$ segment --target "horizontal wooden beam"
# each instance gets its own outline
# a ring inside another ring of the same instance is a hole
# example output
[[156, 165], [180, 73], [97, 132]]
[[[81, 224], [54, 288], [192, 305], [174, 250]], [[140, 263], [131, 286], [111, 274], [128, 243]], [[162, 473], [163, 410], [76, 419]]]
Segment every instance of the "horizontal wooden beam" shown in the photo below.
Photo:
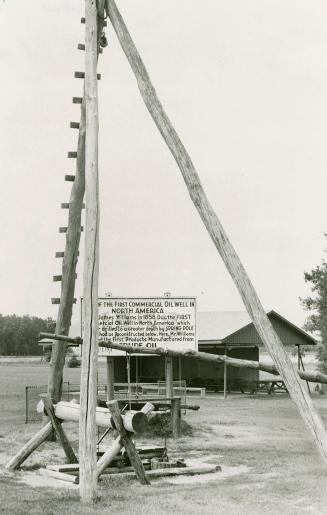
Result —
[[[221, 363], [225, 363], [230, 366], [238, 368], [247, 368], [258, 369], [274, 375], [279, 375], [277, 368], [273, 365], [267, 364], [257, 361], [246, 360], [234, 358], [227, 356], [195, 351], [192, 349], [181, 351], [172, 350], [160, 347], [154, 348], [146, 348], [134, 347], [130, 345], [125, 345], [109, 342], [98, 341], [99, 347], [111, 348], [133, 354], [144, 354], [166, 356], [178, 357], [203, 361]], [[327, 384], [327, 375], [314, 372], [298, 371], [301, 379], [311, 382], [317, 382]], [[38, 337], [42, 338], [57, 339], [68, 342], [81, 344], [84, 342], [79, 338], [70, 338], [66, 336], [41, 332]]]
[[[81, 21], [81, 24], [85, 24], [85, 17], [82, 17], [80, 21]], [[104, 20], [102, 23], [103, 23], [103, 27], [107, 27], [107, 21]]]
[[[53, 282], [58, 282], [62, 281], [62, 275], [54, 275], [53, 278]], [[75, 280], [77, 277], [77, 273], [75, 273]]]
[[67, 155], [68, 158], [77, 158], [77, 151], [69, 151]]
[[82, 104], [83, 100], [83, 98], [81, 97], [72, 97], [72, 100], [73, 104]]
[[[85, 77], [85, 72], [77, 71], [74, 72], [74, 77], [80, 79], [84, 79]], [[101, 80], [101, 74], [99, 73], [97, 73], [97, 79], [100, 80]]]
[[[59, 227], [59, 233], [67, 233], [68, 229], [68, 227]], [[81, 231], [82, 233], [83, 231], [83, 227], [82, 225], [80, 229]]]
[[67, 175], [66, 173], [65, 177], [65, 181], [72, 182], [75, 180], [75, 175]]
[[65, 251], [58, 251], [55, 253], [55, 257], [58, 258], [63, 258], [65, 253], [63, 252]]
[[79, 129], [80, 125], [79, 122], [77, 122], [71, 121], [70, 124], [70, 128], [77, 129]]

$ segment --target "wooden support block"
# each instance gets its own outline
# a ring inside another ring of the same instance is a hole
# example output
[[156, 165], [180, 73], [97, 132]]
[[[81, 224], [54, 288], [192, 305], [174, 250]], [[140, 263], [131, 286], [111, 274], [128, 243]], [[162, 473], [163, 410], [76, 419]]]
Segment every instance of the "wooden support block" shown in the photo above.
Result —
[[55, 471], [54, 470], [41, 468], [39, 471], [42, 475], [48, 476], [62, 481], [69, 482], [74, 484], [78, 484], [79, 480], [78, 476], [61, 472]]
[[77, 129], [79, 129], [80, 124], [78, 123], [80, 122], [75, 122], [71, 121], [70, 124], [70, 128]]
[[65, 181], [73, 182], [75, 179], [75, 175], [65, 175]]
[[72, 97], [72, 100], [73, 104], [82, 104], [83, 100], [83, 98], [81, 97]]
[[[51, 302], [53, 305], [58, 304], [60, 304], [60, 298], [51, 298]], [[77, 300], [75, 297], [73, 300], [73, 304], [76, 304]]]
[[[68, 227], [59, 227], [59, 233], [67, 233]], [[81, 228], [81, 232], [83, 232], [83, 225]]]
[[[82, 17], [81, 20], [81, 24], [85, 24], [85, 17]], [[103, 23], [103, 27], [107, 27], [107, 21], [104, 20]]]
[[63, 251], [59, 251], [55, 253], [55, 257], [58, 258], [62, 258], [64, 257], [64, 253]]
[[75, 151], [69, 151], [68, 154], [68, 158], [77, 158], [77, 152]]
[[[85, 44], [79, 43], [77, 46], [78, 49], [81, 50], [85, 51]], [[99, 53], [102, 54], [103, 52], [103, 48], [101, 47], [99, 47]]]
[[113, 460], [114, 460], [121, 451], [123, 447], [123, 444], [119, 435], [114, 441], [110, 447], [102, 456], [97, 462], [97, 475], [98, 479], [99, 477]]
[[132, 465], [134, 467], [135, 473], [141, 484], [150, 484], [145, 472], [142, 462], [137, 452], [134, 444], [129, 433], [125, 430], [117, 401], [113, 400], [106, 403], [112, 415], [113, 420], [116, 428], [121, 438], [121, 442], [122, 442]]
[[46, 411], [47, 416], [49, 417], [58, 439], [59, 440], [68, 459], [70, 463], [78, 463], [78, 461], [71, 445], [63, 429], [59, 420], [55, 415], [54, 408], [50, 397], [46, 394], [39, 395], [42, 398]]
[[[69, 209], [70, 205], [70, 203], [61, 203], [61, 208], [64, 209]], [[85, 207], [85, 203], [82, 204], [82, 209], [86, 208]]]
[[10, 471], [18, 469], [21, 465], [32, 453], [35, 450], [51, 435], [53, 429], [50, 421], [39, 430], [37, 434], [32, 437], [21, 449], [11, 460], [7, 463], [5, 468]]
[[[75, 78], [84, 79], [85, 77], [85, 72], [76, 71], [74, 72], [74, 76]], [[97, 79], [100, 80], [101, 80], [101, 74], [99, 73], [97, 73]]]

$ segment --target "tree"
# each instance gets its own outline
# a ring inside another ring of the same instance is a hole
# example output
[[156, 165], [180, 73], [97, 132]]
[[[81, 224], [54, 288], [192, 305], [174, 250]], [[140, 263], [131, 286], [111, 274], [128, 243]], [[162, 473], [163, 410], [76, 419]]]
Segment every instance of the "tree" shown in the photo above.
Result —
[[327, 373], [327, 262], [323, 259], [321, 264], [309, 272], [305, 272], [304, 277], [306, 282], [310, 283], [312, 295], [300, 300], [306, 311], [310, 312], [305, 324], [305, 329], [310, 332], [315, 333], [318, 335], [320, 341], [318, 349], [319, 368], [323, 373]]
[[0, 355], [38, 355], [42, 353], [42, 349], [38, 344], [38, 336], [41, 331], [47, 331], [50, 325], [56, 323], [50, 319], [43, 319], [36, 317], [11, 315], [5, 316], [0, 314]]

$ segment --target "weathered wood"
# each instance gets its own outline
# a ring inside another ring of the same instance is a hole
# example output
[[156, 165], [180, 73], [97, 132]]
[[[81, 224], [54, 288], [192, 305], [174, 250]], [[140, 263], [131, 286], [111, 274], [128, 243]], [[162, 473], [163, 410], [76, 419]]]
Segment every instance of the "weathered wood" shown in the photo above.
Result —
[[[59, 227], [59, 233], [66, 233], [68, 232], [68, 228], [67, 226], [65, 227]], [[82, 225], [80, 228], [81, 233], [82, 232], [83, 232], [84, 229]]]
[[[75, 72], [74, 73], [74, 77], [77, 78], [81, 79], [85, 79], [85, 72], [77, 71]], [[97, 80], [101, 80], [101, 74], [99, 73], [97, 73]]]
[[63, 258], [64, 256], [64, 252], [62, 251], [58, 251], [55, 253], [55, 257], [58, 258]]
[[73, 104], [82, 104], [83, 100], [83, 98], [81, 97], [72, 97], [72, 100]]
[[47, 416], [49, 417], [58, 439], [60, 442], [66, 455], [66, 456], [70, 463], [77, 463], [78, 461], [75, 454], [73, 449], [57, 417], [56, 418], [54, 407], [50, 398], [48, 395], [41, 395], [41, 397], [45, 406]]
[[[103, 347], [120, 350], [131, 353], [147, 354], [152, 355], [154, 354], [162, 356], [170, 355], [172, 356], [211, 362], [226, 363], [230, 366], [238, 368], [250, 368], [264, 371], [274, 375], [279, 375], [277, 368], [273, 365], [262, 363], [262, 362], [232, 358], [228, 356], [212, 354], [205, 352], [199, 352], [192, 349], [181, 351], [170, 350], [165, 348], [159, 347], [154, 349], [144, 348], [138, 348], [128, 345], [99, 341], [99, 345]], [[327, 384], [327, 376], [318, 372], [299, 371], [299, 376], [305, 381], [322, 383]], [[71, 338], [50, 333], [41, 332], [39, 335], [40, 338], [61, 339], [64, 341], [77, 344], [83, 344], [82, 340], [78, 338]]]
[[[77, 46], [78, 49], [84, 51], [85, 51], [85, 45], [80, 43]], [[99, 50], [99, 54], [102, 54], [103, 52], [103, 48], [100, 47]]]
[[[61, 301], [61, 299], [59, 298], [51, 298], [51, 303], [54, 305], [60, 305]], [[74, 304], [76, 304], [77, 299], [75, 297], [72, 302]]]
[[78, 476], [61, 472], [55, 471], [51, 469], [46, 468], [42, 468], [38, 470], [42, 476], [43, 475], [56, 479], [67, 482], [75, 484], [78, 484], [79, 480]]
[[[221, 467], [216, 465], [200, 465], [202, 466], [186, 467], [166, 468], [147, 471], [147, 476], [153, 478], [174, 476], [181, 475], [196, 475], [212, 473], [221, 471]], [[118, 475], [122, 479], [127, 478], [131, 478], [136, 477], [136, 474], [132, 472], [127, 472]], [[112, 474], [113, 478], [117, 474]]]
[[178, 397], [171, 399], [171, 413], [172, 433], [174, 438], [179, 438], [181, 435], [181, 399]]
[[72, 182], [76, 181], [75, 180], [75, 177], [77, 176], [73, 175], [66, 174], [65, 177], [65, 181]]
[[121, 442], [122, 442], [132, 465], [134, 467], [135, 473], [141, 484], [150, 484], [145, 472], [142, 461], [139, 456], [137, 452], [134, 444], [129, 433], [125, 430], [120, 412], [117, 401], [113, 400], [106, 403], [108, 407], [111, 412], [117, 430], [121, 438]]
[[79, 129], [80, 125], [80, 123], [78, 122], [71, 121], [70, 124], [70, 128], [77, 129]]
[[69, 151], [67, 155], [68, 158], [77, 158], [77, 152], [75, 151]]
[[[61, 203], [61, 208], [64, 209], [69, 209], [70, 205], [70, 203]], [[83, 202], [82, 207], [83, 210], [85, 208], [85, 204]]]
[[118, 436], [114, 441], [110, 447], [102, 456], [98, 461], [97, 464], [97, 477], [99, 477], [119, 453], [123, 447], [123, 444], [120, 436]]
[[49, 422], [41, 428], [20, 450], [6, 465], [5, 468], [10, 471], [18, 469], [27, 458], [52, 434], [52, 426], [51, 422]]
[[[102, 25], [103, 27], [107, 27], [107, 21], [104, 20]], [[81, 19], [81, 23], [84, 24], [85, 24], [85, 17], [82, 17]]]
[[[85, 73], [74, 75], [84, 78], [86, 123], [85, 164], [85, 191], [86, 195], [85, 234], [85, 250], [83, 284], [83, 345], [80, 396], [79, 451], [80, 473], [80, 495], [82, 502], [88, 503], [95, 502], [97, 494], [96, 417], [97, 385], [98, 335], [98, 284], [99, 262], [99, 197], [98, 174], [98, 109], [97, 86], [97, 61], [98, 51], [97, 3], [92, 0], [85, 0]], [[104, 7], [104, 2], [98, 1], [99, 15], [103, 17]]]
[[165, 374], [166, 392], [166, 396], [169, 397], [173, 397], [174, 394], [173, 389], [173, 359], [171, 356], [167, 355], [165, 358]]
[[107, 401], [113, 400], [115, 396], [114, 387], [114, 357], [110, 356], [107, 356], [106, 360], [107, 368]]
[[179, 167], [191, 198], [208, 232], [235, 284], [258, 333], [274, 362], [287, 387], [287, 388], [315, 442], [323, 459], [327, 464], [327, 435], [321, 419], [314, 407], [312, 401], [300, 379], [298, 372], [294, 368], [288, 355], [266, 314], [255, 290], [246, 272], [221, 223], [209, 202], [191, 159], [158, 98], [145, 67], [118, 9], [114, 0], [106, 0], [107, 13], [113, 26], [123, 50], [135, 75], [141, 95], [148, 110]]

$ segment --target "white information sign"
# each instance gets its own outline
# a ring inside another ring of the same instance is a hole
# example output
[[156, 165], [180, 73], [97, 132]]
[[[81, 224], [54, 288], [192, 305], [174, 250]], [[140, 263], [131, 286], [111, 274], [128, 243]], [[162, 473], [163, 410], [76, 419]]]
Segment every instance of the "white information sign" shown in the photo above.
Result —
[[[164, 347], [177, 350], [192, 349], [197, 350], [196, 329], [196, 299], [192, 297], [130, 298], [109, 298], [99, 298], [99, 340], [128, 345], [140, 348], [149, 348]], [[114, 356], [125, 355], [122, 351], [99, 347], [99, 356], [106, 356], [110, 355]]]

